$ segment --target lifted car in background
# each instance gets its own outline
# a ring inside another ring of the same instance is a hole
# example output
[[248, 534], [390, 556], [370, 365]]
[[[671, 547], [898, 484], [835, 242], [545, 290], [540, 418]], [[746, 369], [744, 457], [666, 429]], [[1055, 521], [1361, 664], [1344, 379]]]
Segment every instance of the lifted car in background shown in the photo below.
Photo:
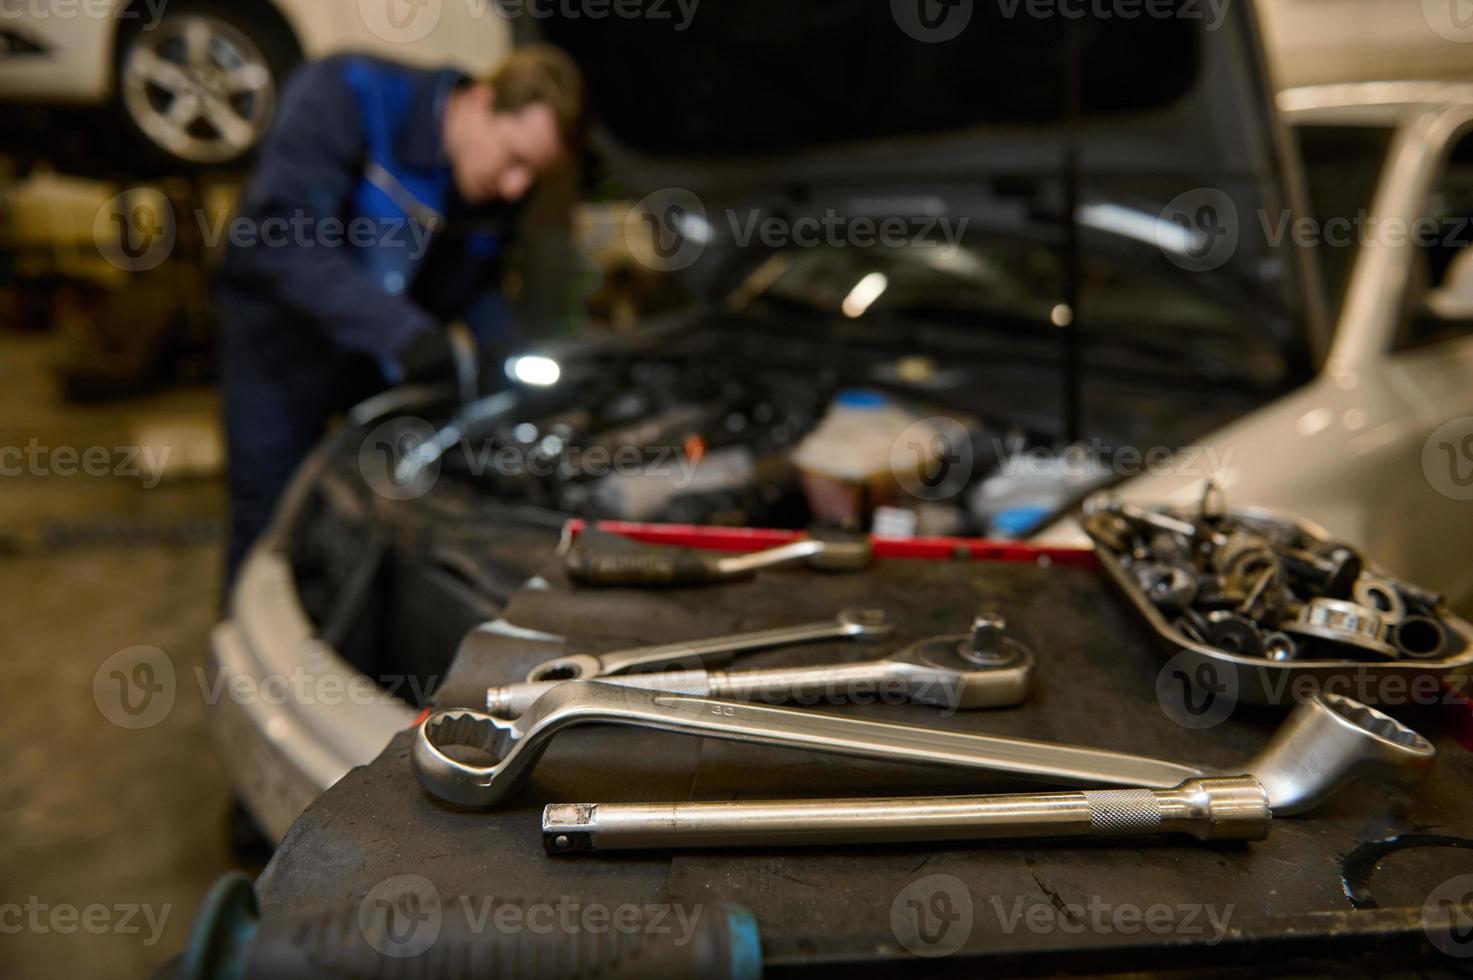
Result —
[[[470, 71], [486, 71], [507, 47], [509, 32], [494, 3], [409, 5], [408, 17], [394, 20], [394, 4], [305, 0], [104, 0], [77, 4], [0, 4], [0, 101], [29, 104], [111, 107], [123, 130], [146, 155], [141, 163], [161, 170], [237, 164], [246, 158], [269, 126], [283, 82], [298, 62], [346, 49], [371, 51], [400, 60], [429, 64], [453, 64]], [[118, 166], [129, 156], [110, 146], [104, 156]]]

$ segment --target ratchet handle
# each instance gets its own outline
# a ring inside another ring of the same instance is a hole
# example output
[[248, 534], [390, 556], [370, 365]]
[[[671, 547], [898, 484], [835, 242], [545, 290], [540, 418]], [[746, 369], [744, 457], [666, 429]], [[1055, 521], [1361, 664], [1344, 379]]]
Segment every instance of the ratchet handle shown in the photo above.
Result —
[[601, 551], [575, 546], [567, 551], [564, 561], [566, 572], [573, 581], [584, 585], [610, 587], [675, 587], [708, 584], [737, 577], [720, 569], [715, 558], [690, 549], [671, 549], [628, 551]]

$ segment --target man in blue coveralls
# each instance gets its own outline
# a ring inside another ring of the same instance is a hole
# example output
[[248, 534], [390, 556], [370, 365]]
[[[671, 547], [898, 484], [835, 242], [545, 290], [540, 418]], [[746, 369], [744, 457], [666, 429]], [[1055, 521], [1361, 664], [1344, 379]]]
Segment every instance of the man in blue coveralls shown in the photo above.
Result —
[[497, 293], [500, 260], [520, 201], [540, 176], [564, 161], [578, 139], [583, 103], [582, 79], [570, 58], [554, 48], [535, 46], [514, 51], [488, 78], [474, 81], [454, 71], [421, 70], [366, 56], [338, 56], [303, 68], [292, 78], [239, 207], [251, 238], [234, 237], [221, 268], [218, 293], [222, 333], [221, 370], [232, 507], [226, 585], [269, 518], [293, 471], [322, 437], [332, 416], [389, 384], [449, 378], [456, 360], [444, 324], [465, 321], [484, 350], [509, 345], [515, 331]]

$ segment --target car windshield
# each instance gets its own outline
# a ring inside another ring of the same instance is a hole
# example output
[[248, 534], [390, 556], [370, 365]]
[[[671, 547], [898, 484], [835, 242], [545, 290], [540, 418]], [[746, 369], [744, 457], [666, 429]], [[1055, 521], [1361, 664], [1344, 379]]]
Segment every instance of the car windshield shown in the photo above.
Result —
[[[967, 236], [956, 245], [932, 244], [903, 247], [814, 247], [777, 250], [741, 284], [731, 297], [732, 308], [751, 311], [783, 311], [832, 322], [894, 323], [901, 331], [908, 325], [944, 326], [987, 336], [987, 342], [1003, 347], [1008, 341], [1057, 347], [1058, 327], [1068, 321], [1063, 253], [1057, 237], [996, 236]], [[1196, 375], [1257, 387], [1283, 384], [1296, 365], [1296, 331], [1286, 314], [1264, 303], [1254, 308], [1228, 276], [1192, 276], [1168, 263], [1157, 248], [1085, 228], [1078, 286], [1081, 340], [1097, 363], [1115, 362], [1110, 354], [1124, 355], [1133, 367]]]
[[1307, 123], [1294, 126], [1295, 137], [1306, 174], [1311, 213], [1317, 227], [1323, 229], [1316, 253], [1332, 315], [1338, 317], [1371, 203], [1381, 175], [1392, 136], [1391, 128], [1373, 125], [1320, 125]]

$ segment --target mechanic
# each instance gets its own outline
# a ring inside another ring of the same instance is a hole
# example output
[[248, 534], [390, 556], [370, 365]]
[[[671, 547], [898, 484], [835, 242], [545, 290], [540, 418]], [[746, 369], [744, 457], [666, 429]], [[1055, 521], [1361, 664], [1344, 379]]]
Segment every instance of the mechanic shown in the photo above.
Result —
[[367, 56], [337, 56], [302, 68], [285, 88], [279, 113], [242, 197], [236, 226], [258, 231], [248, 237], [233, 234], [216, 283], [221, 326], [221, 370], [232, 507], [225, 586], [268, 521], [294, 470], [323, 437], [332, 418], [359, 400], [393, 384], [451, 378], [457, 356], [445, 324], [464, 322], [483, 351], [508, 348], [517, 335], [514, 320], [495, 288], [519, 203], [540, 176], [569, 160], [580, 137], [583, 83], [573, 61], [556, 48], [538, 45], [515, 50], [485, 79], [472, 80], [453, 70], [422, 70]]

